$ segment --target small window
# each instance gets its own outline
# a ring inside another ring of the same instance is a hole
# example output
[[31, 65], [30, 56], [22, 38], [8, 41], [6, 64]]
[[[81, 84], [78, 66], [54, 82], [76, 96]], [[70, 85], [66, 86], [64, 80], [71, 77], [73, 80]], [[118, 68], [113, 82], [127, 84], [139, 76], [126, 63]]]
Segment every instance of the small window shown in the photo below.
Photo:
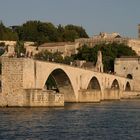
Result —
[[138, 67], [136, 67], [136, 70], [138, 70]]
[[128, 74], [127, 77], [129, 79], [133, 79], [133, 76], [130, 74]]
[[127, 68], [124, 67], [123, 69], [125, 70]]

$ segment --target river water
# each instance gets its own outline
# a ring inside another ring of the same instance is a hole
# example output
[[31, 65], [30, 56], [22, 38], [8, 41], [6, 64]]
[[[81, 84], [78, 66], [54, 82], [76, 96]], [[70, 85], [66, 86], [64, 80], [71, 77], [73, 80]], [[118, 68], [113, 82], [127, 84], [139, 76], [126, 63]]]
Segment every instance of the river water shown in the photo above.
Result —
[[0, 108], [0, 140], [140, 140], [140, 100], [128, 100], [126, 101], [115, 101], [96, 103], [90, 103], [66, 104], [65, 107], [57, 108]]

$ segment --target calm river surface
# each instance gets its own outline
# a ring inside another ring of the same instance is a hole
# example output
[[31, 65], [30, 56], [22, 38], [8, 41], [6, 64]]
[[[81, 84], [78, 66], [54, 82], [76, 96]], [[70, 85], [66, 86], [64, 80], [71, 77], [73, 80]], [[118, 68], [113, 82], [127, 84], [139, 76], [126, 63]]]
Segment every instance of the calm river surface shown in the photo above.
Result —
[[140, 140], [140, 100], [128, 100], [130, 101], [101, 102], [103, 103], [87, 104], [83, 103], [75, 104], [66, 104], [66, 106], [61, 108], [0, 108], [0, 140]]

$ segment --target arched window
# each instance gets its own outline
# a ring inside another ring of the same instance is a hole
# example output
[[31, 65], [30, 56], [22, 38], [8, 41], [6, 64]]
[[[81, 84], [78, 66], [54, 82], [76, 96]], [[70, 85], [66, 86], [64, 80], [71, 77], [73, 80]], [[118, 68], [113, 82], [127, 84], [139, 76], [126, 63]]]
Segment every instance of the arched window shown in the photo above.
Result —
[[128, 74], [127, 77], [129, 79], [133, 79], [133, 76], [130, 74]]
[[111, 89], [119, 89], [119, 85], [117, 80], [115, 79], [112, 84], [111, 87]]
[[125, 91], [131, 91], [130, 83], [128, 81], [126, 84]]

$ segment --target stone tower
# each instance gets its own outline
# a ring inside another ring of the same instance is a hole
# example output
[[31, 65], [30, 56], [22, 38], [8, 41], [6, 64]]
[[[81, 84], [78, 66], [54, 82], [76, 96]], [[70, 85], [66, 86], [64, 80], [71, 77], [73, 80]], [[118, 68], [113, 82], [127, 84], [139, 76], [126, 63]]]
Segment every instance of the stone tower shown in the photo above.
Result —
[[96, 66], [96, 70], [99, 72], [103, 72], [103, 66], [102, 59], [102, 55], [101, 51], [98, 51], [97, 59]]

